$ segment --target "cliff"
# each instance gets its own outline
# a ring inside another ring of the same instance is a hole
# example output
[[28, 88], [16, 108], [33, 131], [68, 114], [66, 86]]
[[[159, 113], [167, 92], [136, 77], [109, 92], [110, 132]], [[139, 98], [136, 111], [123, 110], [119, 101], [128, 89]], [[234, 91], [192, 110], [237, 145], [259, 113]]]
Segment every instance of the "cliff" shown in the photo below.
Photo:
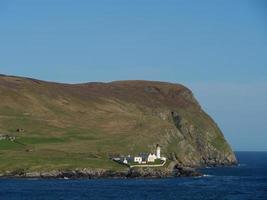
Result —
[[237, 162], [235, 156], [216, 123], [203, 111], [190, 90], [182, 85], [162, 82], [144, 81], [119, 81], [107, 83], [62, 84], [42, 81], [33, 79], [0, 75], [0, 134], [7, 134], [16, 137], [15, 141], [0, 140], [0, 171], [24, 170], [29, 171], [69, 170], [79, 168], [84, 168], [114, 170], [120, 170], [124, 168], [113, 162], [108, 158], [118, 155], [136, 154], [140, 152], [153, 152], [157, 143], [162, 147], [162, 154], [166, 156], [170, 162], [167, 167], [182, 166], [188, 166], [192, 167], [203, 166], [231, 165]]

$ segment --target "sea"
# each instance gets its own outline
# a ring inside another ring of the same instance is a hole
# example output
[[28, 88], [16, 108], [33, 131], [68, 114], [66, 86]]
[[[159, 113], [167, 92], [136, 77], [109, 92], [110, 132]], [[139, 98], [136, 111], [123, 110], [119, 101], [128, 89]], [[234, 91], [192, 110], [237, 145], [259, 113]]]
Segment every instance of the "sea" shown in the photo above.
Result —
[[204, 176], [196, 178], [174, 178], [152, 179], [108, 179], [86, 180], [63, 180], [51, 179], [47, 180], [41, 179], [0, 179], [0, 200], [48, 200], [52, 199], [59, 200], [68, 200], [91, 199], [95, 200], [100, 199], [124, 199], [131, 200], [154, 199], [158, 199], [199, 200], [267, 200], [267, 152], [235, 152], [239, 161], [239, 165], [235, 167], [207, 168], [201, 170]]

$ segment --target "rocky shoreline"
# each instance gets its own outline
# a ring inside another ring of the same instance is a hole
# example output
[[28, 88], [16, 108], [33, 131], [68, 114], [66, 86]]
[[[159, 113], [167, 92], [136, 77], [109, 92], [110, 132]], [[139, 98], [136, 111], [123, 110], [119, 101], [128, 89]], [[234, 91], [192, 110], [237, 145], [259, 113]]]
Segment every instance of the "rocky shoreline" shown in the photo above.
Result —
[[61, 170], [55, 170], [48, 172], [26, 172], [18, 170], [19, 171], [8, 171], [2, 174], [0, 174], [0, 178], [27, 178], [60, 179], [89, 179], [112, 178], [123, 178], [127, 179], [134, 178], [157, 178], [180, 177], [195, 177], [203, 175], [194, 168], [186, 167], [176, 167], [172, 170], [163, 169], [157, 168], [132, 168], [128, 170], [122, 171], [116, 171], [100, 169], [89, 169]]

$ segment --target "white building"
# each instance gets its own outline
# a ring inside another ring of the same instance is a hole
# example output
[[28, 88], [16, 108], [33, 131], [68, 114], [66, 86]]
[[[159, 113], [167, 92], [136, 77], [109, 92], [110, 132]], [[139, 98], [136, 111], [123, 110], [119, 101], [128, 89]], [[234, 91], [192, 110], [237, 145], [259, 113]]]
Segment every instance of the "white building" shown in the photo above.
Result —
[[133, 165], [130, 163], [134, 162], [136, 166], [136, 164], [141, 165], [139, 164], [144, 164], [144, 165], [149, 163], [151, 165], [157, 161], [160, 160], [165, 162], [156, 162], [159, 163], [165, 163], [167, 159], [166, 157], [161, 156], [161, 149], [159, 145], [157, 143], [156, 148], [156, 152], [154, 153], [141, 153], [137, 156], [133, 156], [133, 157], [129, 155], [125, 157], [126, 156], [122, 156], [118, 158], [113, 158], [114, 161], [122, 163], [128, 165]]
[[161, 150], [159, 145], [157, 143], [156, 150], [156, 155], [157, 159], [160, 159], [161, 157], [160, 152]]
[[136, 162], [140, 164], [142, 163], [142, 157], [138, 156], [134, 157], [134, 162]]
[[152, 154], [150, 153], [147, 158], [147, 162], [155, 162], [155, 161], [157, 158], [158, 157], [154, 154]]
[[126, 158], [124, 158], [123, 162], [124, 164], [128, 164], [128, 162]]

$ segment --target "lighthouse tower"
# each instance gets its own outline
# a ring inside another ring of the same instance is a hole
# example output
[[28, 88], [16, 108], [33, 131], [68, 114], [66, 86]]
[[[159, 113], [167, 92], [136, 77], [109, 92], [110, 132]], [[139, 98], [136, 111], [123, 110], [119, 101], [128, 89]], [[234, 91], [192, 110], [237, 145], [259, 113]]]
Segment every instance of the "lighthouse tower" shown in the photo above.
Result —
[[157, 159], [160, 159], [161, 158], [160, 153], [161, 150], [159, 145], [157, 143], [156, 150], [156, 155]]

